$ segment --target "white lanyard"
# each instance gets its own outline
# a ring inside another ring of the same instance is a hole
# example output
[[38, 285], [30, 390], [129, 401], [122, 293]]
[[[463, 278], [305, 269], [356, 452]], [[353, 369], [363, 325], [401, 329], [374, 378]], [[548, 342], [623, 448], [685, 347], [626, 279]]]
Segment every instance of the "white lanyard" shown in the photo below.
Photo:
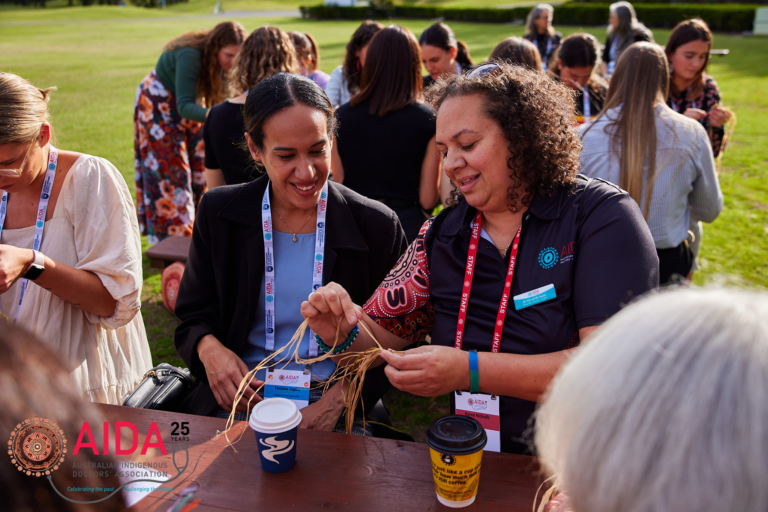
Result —
[[547, 71], [547, 62], [552, 50], [552, 41], [550, 37], [547, 38], [547, 43], [546, 52], [542, 60], [542, 71], [545, 72]]
[[612, 75], [614, 73], [616, 64], [617, 56], [617, 41], [618, 37], [614, 35], [609, 52], [608, 75]]
[[[36, 216], [35, 227], [35, 234], [33, 244], [33, 249], [39, 252], [42, 242], [48, 205], [57, 167], [58, 154], [53, 146], [49, 146], [49, 156], [46, 174], [43, 184], [39, 205]], [[8, 193], [3, 190], [2, 200], [0, 206], [0, 235], [2, 231], [7, 212], [7, 205]], [[14, 316], [14, 322], [17, 319], [28, 284], [28, 280], [22, 278], [20, 298]]]
[[583, 87], [583, 106], [584, 120], [584, 124], [590, 123], [591, 113], [590, 101], [588, 84]]
[[[271, 208], [269, 196], [271, 181], [269, 181], [264, 194], [262, 206], [262, 225], [265, 255], [265, 309], [266, 319], [265, 323], [266, 337], [265, 350], [274, 351], [275, 343], [275, 270], [276, 260], [274, 249]], [[313, 260], [313, 267], [312, 292], [323, 285], [323, 279], [324, 253], [328, 189], [327, 179], [321, 193], [320, 200], [317, 205], [317, 215], [315, 245], [315, 252]], [[314, 334], [310, 329], [309, 358], [316, 358], [318, 354], [318, 347], [314, 341]]]

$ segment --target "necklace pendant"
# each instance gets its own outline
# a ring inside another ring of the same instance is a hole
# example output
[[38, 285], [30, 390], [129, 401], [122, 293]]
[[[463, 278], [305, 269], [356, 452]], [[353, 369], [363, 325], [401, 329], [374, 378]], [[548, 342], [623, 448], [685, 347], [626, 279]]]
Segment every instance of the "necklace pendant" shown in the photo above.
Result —
[[293, 242], [297, 242], [298, 240], [296, 235], [294, 232], [293, 237]]

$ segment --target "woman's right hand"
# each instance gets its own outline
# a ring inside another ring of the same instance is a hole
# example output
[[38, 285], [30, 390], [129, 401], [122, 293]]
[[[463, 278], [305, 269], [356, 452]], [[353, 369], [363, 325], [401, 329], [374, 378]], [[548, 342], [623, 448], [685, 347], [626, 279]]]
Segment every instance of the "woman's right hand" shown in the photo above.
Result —
[[684, 115], [697, 121], [701, 121], [703, 119], [707, 116], [707, 112], [701, 109], [695, 108], [689, 108], [685, 110]]
[[[238, 388], [242, 380], [249, 371], [248, 367], [237, 355], [222, 344], [212, 335], [206, 335], [200, 341], [197, 348], [198, 354], [205, 368], [208, 382], [219, 405], [227, 411], [231, 411]], [[254, 390], [264, 383], [255, 379], [250, 382], [250, 387], [246, 387], [244, 394], [237, 406], [237, 412], [246, 411], [248, 407], [248, 401], [256, 394], [251, 401], [250, 409], [261, 400]]]
[[363, 316], [362, 308], [354, 303], [345, 289], [337, 283], [331, 282], [308, 295], [309, 299], [301, 304], [301, 314], [308, 319], [309, 327], [328, 345], [333, 345], [336, 338], [338, 323], [342, 319], [338, 343], [343, 342], [357, 323]]

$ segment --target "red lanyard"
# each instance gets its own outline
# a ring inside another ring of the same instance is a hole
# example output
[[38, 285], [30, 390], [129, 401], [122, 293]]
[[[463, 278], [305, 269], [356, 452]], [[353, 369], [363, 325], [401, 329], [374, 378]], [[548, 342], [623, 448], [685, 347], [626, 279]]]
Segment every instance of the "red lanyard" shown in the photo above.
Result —
[[[469, 247], [458, 320], [455, 342], [455, 348], [462, 349], [462, 345], [466, 316], [476, 261], [477, 251], [480, 238], [481, 224], [481, 215], [479, 211], [475, 218]], [[510, 260], [507, 275], [494, 330], [492, 352], [498, 353], [502, 336], [504, 322], [509, 301], [521, 233], [522, 225], [518, 230], [513, 242], [510, 252]]]

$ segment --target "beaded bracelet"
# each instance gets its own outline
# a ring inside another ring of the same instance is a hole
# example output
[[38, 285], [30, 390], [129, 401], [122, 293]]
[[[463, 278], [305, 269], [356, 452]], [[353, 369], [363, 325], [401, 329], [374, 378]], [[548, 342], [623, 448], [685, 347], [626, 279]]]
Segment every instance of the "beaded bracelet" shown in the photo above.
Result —
[[347, 350], [352, 344], [356, 338], [359, 333], [359, 326], [355, 325], [354, 327], [343, 344], [333, 349], [323, 343], [323, 342], [317, 334], [315, 334], [315, 339], [318, 346], [321, 350], [327, 353], [332, 351], [334, 355], [340, 354]]

